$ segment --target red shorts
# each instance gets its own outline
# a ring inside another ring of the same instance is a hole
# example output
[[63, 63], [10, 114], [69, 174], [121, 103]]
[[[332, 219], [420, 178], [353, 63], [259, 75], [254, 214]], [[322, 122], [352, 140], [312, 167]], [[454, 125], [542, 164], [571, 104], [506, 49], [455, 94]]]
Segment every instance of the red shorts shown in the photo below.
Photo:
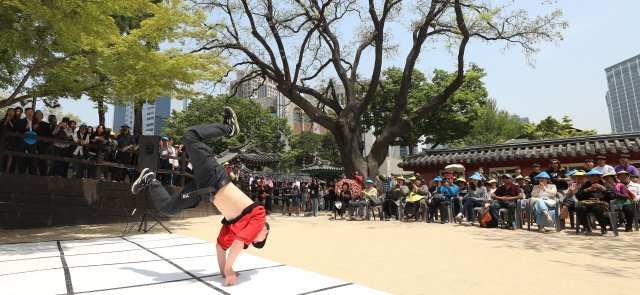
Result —
[[261, 206], [257, 206], [254, 204], [245, 209], [239, 217], [231, 221], [222, 220], [223, 225], [217, 239], [217, 244], [220, 245], [225, 251], [229, 248], [235, 240], [242, 241], [245, 245], [245, 249], [252, 243], [260, 232], [264, 227], [266, 222], [266, 214], [265, 209]]

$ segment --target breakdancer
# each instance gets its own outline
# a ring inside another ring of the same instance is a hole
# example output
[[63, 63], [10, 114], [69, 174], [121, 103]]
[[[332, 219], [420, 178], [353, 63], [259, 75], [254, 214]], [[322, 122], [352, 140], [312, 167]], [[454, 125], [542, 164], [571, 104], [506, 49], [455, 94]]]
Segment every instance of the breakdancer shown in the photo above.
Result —
[[[222, 124], [212, 124], [193, 126], [187, 129], [183, 136], [183, 142], [193, 167], [194, 177], [193, 181], [189, 182], [178, 195], [171, 197], [159, 181], [155, 179], [155, 173], [146, 168], [142, 172], [131, 188], [133, 194], [137, 194], [145, 187], [149, 187], [149, 192], [155, 207], [167, 215], [171, 215], [186, 209], [196, 207], [201, 201], [212, 202], [224, 217], [219, 235], [217, 239], [217, 256], [221, 275], [225, 278], [225, 285], [229, 286], [235, 284], [238, 273], [233, 270], [233, 265], [239, 254], [251, 244], [258, 249], [263, 247], [269, 232], [269, 226], [266, 222], [266, 213], [263, 207], [256, 204], [246, 195], [234, 185], [222, 165], [217, 162], [210, 147], [206, 145], [203, 141], [223, 136], [232, 136], [239, 133], [239, 127], [235, 113], [231, 108], [224, 108], [224, 120]], [[228, 249], [229, 253], [225, 255]]]

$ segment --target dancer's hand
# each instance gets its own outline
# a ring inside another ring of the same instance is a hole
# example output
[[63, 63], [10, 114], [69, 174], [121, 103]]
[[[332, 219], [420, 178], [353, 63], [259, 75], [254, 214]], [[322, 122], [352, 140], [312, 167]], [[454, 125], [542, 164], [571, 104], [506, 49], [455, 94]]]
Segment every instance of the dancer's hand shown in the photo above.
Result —
[[237, 276], [239, 276], [240, 273], [235, 272], [233, 269], [225, 269], [224, 272], [223, 278], [225, 278], [225, 286], [230, 286], [235, 285]]

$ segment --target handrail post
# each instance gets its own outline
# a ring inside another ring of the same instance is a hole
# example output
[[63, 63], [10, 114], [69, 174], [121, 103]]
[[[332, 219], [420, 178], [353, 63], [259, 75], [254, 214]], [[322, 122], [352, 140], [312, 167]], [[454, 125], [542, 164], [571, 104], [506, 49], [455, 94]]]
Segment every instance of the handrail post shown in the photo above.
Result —
[[100, 179], [100, 178], [102, 174], [103, 151], [103, 142], [100, 140], [97, 141], [96, 161], [96, 165], [94, 179], [96, 180]]
[[179, 165], [180, 167], [180, 178], [179, 185], [182, 187], [184, 187], [185, 183], [185, 179], [186, 165], [187, 161], [186, 160], [186, 152], [184, 151], [181, 153]]
[[4, 171], [4, 155], [6, 142], [7, 136], [7, 127], [6, 129], [3, 125], [0, 129], [0, 171]]

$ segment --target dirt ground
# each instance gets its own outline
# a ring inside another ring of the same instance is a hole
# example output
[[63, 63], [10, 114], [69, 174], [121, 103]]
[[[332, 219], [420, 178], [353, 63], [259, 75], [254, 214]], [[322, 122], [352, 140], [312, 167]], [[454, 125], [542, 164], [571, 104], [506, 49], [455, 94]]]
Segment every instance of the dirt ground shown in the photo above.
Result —
[[[327, 217], [285, 217], [275, 214], [267, 217], [272, 229], [266, 247], [261, 250], [250, 248], [251, 254], [395, 294], [507, 294], [516, 292], [520, 294], [638, 294], [640, 287], [635, 280], [640, 277], [640, 233], [620, 233], [620, 237], [577, 236], [571, 231], [543, 234], [521, 230], [484, 229], [459, 225], [370, 221], [329, 221]], [[2, 230], [0, 236], [0, 243], [55, 240], [116, 236], [121, 234], [124, 223], [92, 226], [75, 226], [25, 230]], [[215, 241], [220, 225], [220, 215], [169, 222], [168, 227], [176, 234]], [[152, 233], [161, 233], [161, 229], [154, 229]]]

